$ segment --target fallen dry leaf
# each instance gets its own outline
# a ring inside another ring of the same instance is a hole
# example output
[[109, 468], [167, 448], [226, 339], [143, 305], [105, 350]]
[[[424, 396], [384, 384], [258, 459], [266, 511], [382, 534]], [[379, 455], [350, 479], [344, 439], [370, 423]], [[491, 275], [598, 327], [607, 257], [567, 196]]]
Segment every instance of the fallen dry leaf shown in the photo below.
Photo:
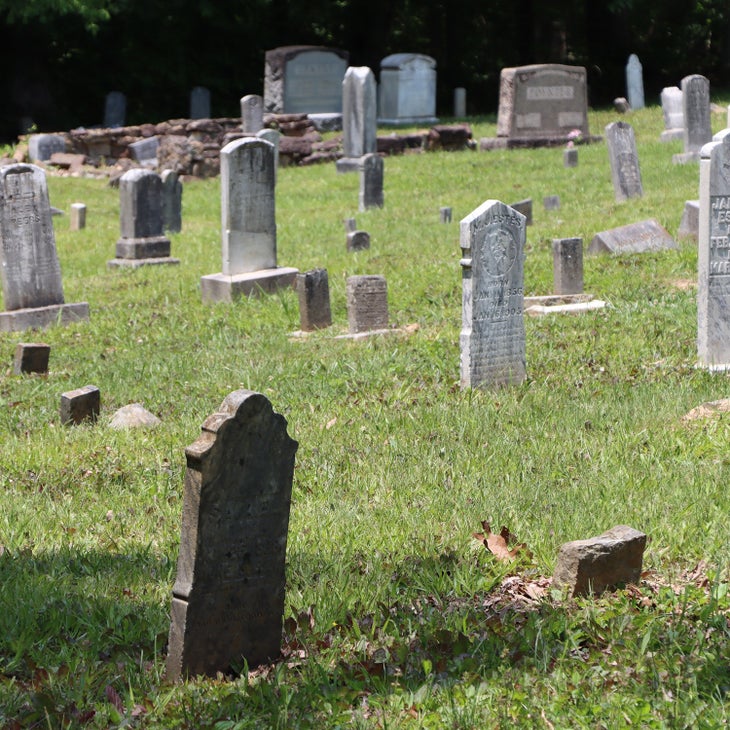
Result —
[[499, 534], [496, 534], [491, 531], [490, 523], [486, 521], [482, 521], [482, 526], [485, 533], [473, 533], [473, 537], [482, 542], [489, 551], [500, 561], [511, 561], [515, 559], [519, 553], [524, 551], [529, 556], [525, 543], [516, 544], [510, 551], [509, 543], [515, 541], [515, 537], [510, 533], [507, 527], [502, 526]]
[[325, 427], [327, 431], [328, 430], [333, 426], [334, 426], [337, 421], [337, 417], [335, 417], [328, 421]]

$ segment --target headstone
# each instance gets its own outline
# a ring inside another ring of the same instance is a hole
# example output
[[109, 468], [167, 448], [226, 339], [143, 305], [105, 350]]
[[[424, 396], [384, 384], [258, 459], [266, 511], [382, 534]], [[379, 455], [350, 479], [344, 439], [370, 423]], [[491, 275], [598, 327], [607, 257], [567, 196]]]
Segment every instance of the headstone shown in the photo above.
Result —
[[611, 174], [616, 201], [622, 201], [635, 197], [642, 197], [643, 191], [639, 163], [634, 131], [631, 125], [625, 122], [613, 122], [605, 127], [606, 140], [608, 151]]
[[160, 142], [158, 136], [153, 136], [148, 138], [144, 138], [129, 144], [128, 148], [132, 155], [133, 159], [142, 164], [148, 163], [152, 165], [156, 164], [157, 156]]
[[622, 254], [628, 254], [652, 252], [668, 249], [675, 249], [679, 247], [667, 231], [654, 218], [596, 233], [587, 249], [589, 254], [601, 253]]
[[264, 105], [266, 112], [277, 113], [342, 113], [342, 83], [348, 63], [349, 54], [343, 50], [318, 46], [290, 46], [268, 50], [265, 55]]
[[436, 115], [436, 61], [429, 56], [412, 53], [396, 53], [388, 56], [381, 61], [378, 112], [380, 124], [432, 124], [438, 122]]
[[546, 211], [557, 210], [560, 208], [560, 199], [559, 195], [551, 195], [543, 198], [543, 206]]
[[243, 296], [255, 295], [262, 291], [269, 292], [294, 285], [297, 272], [295, 268], [277, 267], [275, 204], [274, 149], [271, 143], [255, 137], [245, 137], [228, 143], [221, 151], [222, 272], [200, 278], [203, 302], [234, 301]]
[[54, 153], [65, 152], [66, 148], [65, 137], [61, 135], [49, 134], [32, 134], [28, 140], [28, 157], [31, 162], [42, 161], [48, 161]]
[[109, 423], [109, 427], [116, 430], [135, 428], [155, 428], [161, 423], [160, 419], [146, 409], [140, 403], [132, 403], [117, 410], [112, 417]]
[[451, 223], [452, 219], [452, 207], [442, 206], [439, 211], [440, 215], [440, 223]]
[[458, 119], [466, 117], [466, 89], [463, 87], [458, 87], [454, 89], [454, 110], [453, 108], [454, 117]]
[[531, 198], [528, 198], [510, 205], [510, 207], [524, 216], [526, 225], [532, 225], [533, 219], [533, 202]]
[[279, 656], [285, 596], [285, 560], [295, 454], [299, 444], [288, 436], [285, 417], [275, 413], [264, 395], [243, 389], [228, 394], [217, 412], [204, 421], [200, 438], [186, 449], [187, 468], [185, 478], [180, 549], [172, 600], [169, 645], [166, 667], [166, 681], [174, 682], [198, 675], [214, 676], [246, 661], [250, 669]]
[[347, 252], [355, 252], [370, 249], [370, 234], [365, 231], [355, 230], [357, 231], [347, 232]]
[[641, 576], [646, 535], [628, 526], [616, 526], [598, 537], [566, 543], [561, 546], [552, 583], [553, 588], [566, 590], [570, 597], [591, 595], [598, 596], [606, 590], [630, 583], [638, 583]]
[[297, 274], [297, 287], [300, 316], [300, 327], [302, 331], [307, 332], [329, 327], [332, 323], [327, 269], [320, 268]]
[[136, 168], [128, 171], [120, 178], [119, 185], [121, 235], [116, 244], [116, 258], [107, 262], [110, 268], [136, 268], [145, 265], [179, 264], [179, 259], [170, 257], [171, 243], [163, 231], [163, 208], [162, 181], [158, 174], [150, 170]]
[[523, 67], [502, 69], [500, 79], [500, 94], [497, 127], [497, 135], [515, 140], [564, 140], [571, 131], [578, 129], [585, 138], [589, 136], [587, 109], [586, 71], [583, 67], [554, 64], [538, 64]]
[[628, 102], [632, 110], [644, 109], [645, 105], [643, 77], [643, 68], [641, 62], [636, 54], [630, 54], [626, 67], [626, 81]]
[[552, 239], [554, 286], [554, 294], [579, 294], [583, 292], [583, 238]]
[[698, 352], [700, 364], [714, 370], [730, 370], [730, 135], [721, 140], [702, 147], [700, 165], [700, 193], [698, 259]]
[[346, 283], [346, 292], [349, 332], [353, 334], [384, 329], [388, 328], [387, 283], [385, 277], [376, 275], [349, 276]]
[[71, 213], [69, 218], [70, 230], [75, 231], [84, 229], [86, 225], [86, 220], [87, 206], [82, 203], [72, 203], [70, 209]]
[[263, 139], [273, 145], [274, 149], [274, 178], [276, 183], [278, 177], [279, 157], [280, 143], [281, 133], [275, 129], [265, 128], [258, 131], [256, 135], [258, 138]]
[[50, 345], [43, 343], [19, 343], [16, 347], [14, 358], [14, 366], [13, 371], [15, 375], [34, 373], [44, 374], [48, 372], [48, 367], [50, 351]]
[[617, 113], [622, 114], [628, 113], [631, 109], [629, 102], [625, 97], [618, 97], [613, 100], [614, 109]]
[[383, 181], [384, 177], [384, 165], [383, 158], [376, 153], [369, 153], [360, 158], [359, 169], [359, 210], [362, 211], [375, 207], [383, 207], [384, 203]]
[[247, 135], [256, 135], [263, 127], [263, 99], [260, 95], [250, 94], [241, 98], [240, 103], [243, 133]]
[[356, 171], [361, 157], [369, 153], [375, 153], [377, 146], [377, 106], [375, 77], [369, 67], [348, 67], [342, 84], [343, 106], [343, 158], [337, 160], [336, 167], [339, 172]]
[[122, 92], [114, 91], [107, 94], [105, 101], [104, 121], [102, 125], [106, 128], [116, 128], [125, 126], [126, 120], [126, 97]]
[[684, 153], [673, 156], [673, 163], [678, 164], [699, 161], [699, 154], [701, 147], [712, 140], [710, 104], [710, 87], [708, 79], [703, 76], [696, 74], [685, 77], [682, 81], [683, 109], [684, 113]]
[[27, 329], [45, 327], [58, 322], [62, 324], [90, 318], [88, 303], [65, 304], [64, 299], [60, 266], [57, 254], [45, 173], [37, 166], [25, 164], [14, 164], [0, 167], [0, 273], [5, 311], [0, 312], [0, 331], [21, 331]]
[[211, 97], [209, 89], [201, 86], [197, 86], [192, 89], [190, 93], [190, 106], [189, 113], [190, 119], [207, 119], [211, 117]]
[[686, 200], [677, 235], [677, 239], [692, 239], [698, 242], [699, 230], [699, 211], [700, 205], [699, 200]]
[[347, 218], [342, 222], [344, 222], [345, 232], [349, 233], [357, 229], [356, 220], [355, 218]]
[[460, 222], [460, 245], [462, 249], [462, 327], [460, 335], [460, 379], [462, 388], [477, 388], [522, 383], [526, 376], [523, 306], [524, 289], [523, 278], [526, 231], [526, 221], [523, 215], [499, 201], [489, 199]]
[[578, 164], [578, 150], [575, 148], [568, 148], [563, 151], [563, 161], [564, 167], [569, 168], [575, 168]]
[[100, 392], [97, 386], [88, 385], [81, 388], [71, 391], [66, 392], [61, 395], [60, 416], [60, 420], [63, 425], [78, 425], [85, 421], [95, 421], [98, 417], [100, 410]]
[[660, 137], [660, 141], [665, 142], [676, 140], [683, 140], [684, 136], [684, 125], [683, 94], [680, 88], [675, 86], [663, 88], [660, 96], [662, 107], [664, 124], [665, 128]]
[[181, 231], [182, 223], [182, 205], [183, 185], [177, 173], [173, 170], [164, 170], [161, 175], [162, 214], [163, 224], [163, 231], [178, 233]]

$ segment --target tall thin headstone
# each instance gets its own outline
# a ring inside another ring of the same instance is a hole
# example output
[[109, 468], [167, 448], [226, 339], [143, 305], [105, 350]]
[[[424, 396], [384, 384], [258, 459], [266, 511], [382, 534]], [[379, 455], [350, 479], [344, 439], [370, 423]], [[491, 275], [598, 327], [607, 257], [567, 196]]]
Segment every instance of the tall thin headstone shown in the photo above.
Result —
[[71, 203], [69, 223], [70, 230], [76, 231], [84, 229], [86, 224], [86, 220], [87, 206], [82, 203]]
[[684, 154], [673, 155], [673, 162], [678, 163], [694, 162], [698, 161], [701, 148], [712, 139], [710, 103], [710, 85], [708, 79], [701, 75], [696, 74], [685, 77], [681, 83], [683, 98], [684, 124]]
[[204, 421], [200, 438], [186, 449], [187, 468], [185, 478], [180, 550], [172, 599], [166, 679], [173, 682], [197, 675], [215, 676], [217, 672], [229, 672], [233, 664], [254, 666], [279, 656], [285, 596], [285, 561], [294, 464], [298, 443], [288, 436], [286, 418], [274, 412], [268, 399], [260, 393], [240, 389], [227, 396], [217, 412]]
[[377, 142], [377, 97], [375, 80], [372, 70], [368, 67], [348, 67], [342, 83], [343, 105], [343, 157], [337, 161], [336, 167], [339, 172], [357, 171], [360, 158], [367, 154], [376, 152]]
[[274, 148], [274, 177], [276, 182], [278, 177], [279, 153], [281, 133], [277, 130], [269, 128], [260, 129], [256, 134], [257, 137], [265, 140], [272, 144]]
[[176, 171], [172, 170], [164, 170], [161, 175], [161, 179], [163, 231], [177, 233], [181, 231], [182, 225], [182, 202], [183, 188], [182, 183]]
[[526, 227], [525, 216], [499, 201], [489, 199], [460, 222], [460, 243], [462, 250], [462, 328], [460, 336], [460, 379], [462, 388], [490, 387], [522, 383], [526, 377], [525, 338], [523, 311], [524, 287], [523, 280]]
[[455, 118], [464, 118], [466, 115], [466, 89], [463, 87], [458, 87], [454, 89], [454, 100], [453, 98], [454, 108], [453, 110]]
[[583, 292], [583, 238], [552, 239], [554, 286], [554, 294], [579, 294]]
[[360, 160], [359, 169], [359, 210], [364, 211], [370, 208], [377, 207], [383, 207], [384, 201], [383, 181], [384, 177], [384, 165], [383, 158], [376, 153], [365, 154]]
[[660, 141], [665, 142], [676, 140], [683, 140], [684, 136], [684, 125], [683, 94], [680, 88], [675, 86], [663, 88], [660, 95], [665, 128], [660, 137]]
[[643, 77], [643, 68], [641, 62], [636, 54], [630, 54], [625, 70], [626, 74], [627, 97], [632, 110], [637, 110], [645, 107], [645, 103]]
[[328, 278], [328, 273], [326, 269], [320, 268], [297, 274], [297, 287], [300, 316], [300, 329], [305, 332], [326, 328], [332, 324]]
[[635, 197], [642, 197], [643, 191], [640, 169], [634, 131], [632, 126], [625, 122], [620, 121], [611, 123], [605, 127], [605, 131], [612, 179], [616, 201], [621, 201]]
[[251, 135], [257, 134], [263, 127], [263, 98], [258, 95], [251, 94], [243, 97], [240, 101], [242, 124], [242, 130], [244, 134]]
[[86, 320], [90, 317], [88, 303], [65, 304], [59, 260], [57, 254], [45, 173], [37, 166], [25, 164], [0, 166], [0, 273], [5, 311], [0, 312], [0, 331], [21, 331], [27, 329], [44, 327], [60, 321], [63, 325], [75, 320]]
[[211, 117], [211, 97], [209, 89], [201, 86], [195, 86], [190, 93], [190, 119], [206, 119]]
[[107, 94], [105, 101], [104, 121], [103, 126], [107, 128], [113, 128], [124, 127], [126, 120], [126, 97], [122, 92], [114, 91]]

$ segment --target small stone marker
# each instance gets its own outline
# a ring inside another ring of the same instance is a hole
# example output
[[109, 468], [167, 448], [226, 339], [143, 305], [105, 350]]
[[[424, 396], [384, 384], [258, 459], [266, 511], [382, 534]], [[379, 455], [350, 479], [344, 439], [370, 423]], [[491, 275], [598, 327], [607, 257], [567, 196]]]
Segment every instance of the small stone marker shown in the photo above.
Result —
[[579, 294], [583, 292], [583, 238], [552, 239], [554, 286], [554, 294]]
[[643, 68], [641, 62], [636, 54], [630, 54], [625, 70], [626, 74], [627, 97], [631, 109], [636, 110], [644, 108], [645, 104], [643, 77]]
[[105, 101], [104, 121], [102, 125], [106, 128], [116, 128], [125, 126], [126, 116], [126, 97], [122, 92], [114, 91], [107, 94]]
[[360, 159], [364, 155], [377, 152], [377, 98], [376, 83], [372, 70], [368, 67], [348, 67], [342, 84], [343, 104], [343, 157], [336, 162], [336, 169], [340, 172], [357, 171]]
[[286, 419], [273, 411], [270, 402], [260, 393], [240, 389], [227, 396], [216, 413], [207, 418], [197, 441], [186, 449], [187, 468], [185, 478], [180, 550], [172, 600], [166, 681], [175, 682], [198, 675], [215, 676], [217, 672], [230, 673], [232, 664], [240, 664], [244, 658], [250, 668], [279, 656], [285, 596], [285, 560], [295, 454], [299, 444], [288, 436]]
[[263, 127], [263, 113], [264, 109], [262, 96], [251, 94], [241, 98], [240, 103], [243, 133], [247, 135], [256, 135]]
[[665, 87], [660, 94], [665, 128], [660, 137], [660, 141], [665, 142], [676, 140], [683, 140], [684, 134], [684, 126], [683, 93], [679, 87], [674, 86], [672, 87]]
[[45, 173], [38, 166], [23, 164], [0, 166], [0, 275], [6, 311], [0, 313], [0, 331], [19, 331], [32, 328], [42, 328], [58, 322], [62, 324], [90, 318], [88, 303], [65, 304], [64, 299], [60, 267], [56, 249]]
[[157, 156], [160, 144], [158, 136], [151, 137], [142, 139], [131, 143], [128, 148], [130, 151], [134, 160], [147, 167], [154, 167], [157, 163]]
[[643, 191], [634, 131], [631, 125], [626, 122], [619, 121], [608, 124], [605, 128], [606, 139], [615, 198], [619, 202], [635, 197], [642, 197]]
[[673, 156], [673, 163], [680, 164], [699, 161], [699, 152], [703, 145], [711, 141], [712, 137], [710, 105], [710, 87], [709, 80], [703, 76], [696, 74], [685, 77], [682, 81], [682, 86], [684, 121], [684, 153]]
[[44, 343], [19, 343], [16, 347], [14, 358], [14, 365], [13, 372], [17, 375], [31, 373], [39, 373], [44, 374], [48, 372], [48, 367], [50, 351], [50, 346]]
[[445, 207], [440, 207], [440, 223], [452, 223], [452, 207]]
[[71, 391], [66, 392], [61, 395], [60, 416], [60, 420], [63, 425], [77, 425], [87, 420], [96, 421], [100, 411], [100, 392], [97, 386], [88, 385], [81, 388]]
[[342, 222], [344, 222], [345, 232], [349, 233], [357, 229], [356, 220], [355, 218], [347, 218]]
[[614, 109], [617, 113], [622, 114], [628, 113], [631, 109], [630, 105], [628, 101], [625, 97], [618, 97], [613, 100]]
[[116, 243], [116, 258], [107, 262], [110, 268], [128, 267], [135, 268], [145, 265], [179, 264], [179, 259], [170, 257], [171, 243], [163, 231], [163, 206], [162, 181], [159, 175], [153, 171], [138, 168], [127, 171], [120, 179], [119, 184], [121, 236]]
[[654, 218], [623, 226], [597, 233], [592, 239], [588, 249], [589, 254], [603, 253], [620, 254], [628, 254], [652, 252], [668, 249], [677, 249], [678, 245], [666, 230]]
[[209, 89], [201, 86], [197, 86], [192, 89], [190, 93], [190, 109], [189, 113], [190, 119], [207, 119], [211, 117], [211, 97]]
[[575, 148], [568, 148], [563, 151], [563, 161], [564, 167], [569, 168], [577, 167], [578, 163], [578, 150]]
[[557, 210], [560, 208], [560, 199], [559, 195], [551, 195], [543, 198], [543, 206], [546, 211]]
[[554, 588], [566, 590], [569, 597], [592, 595], [597, 596], [606, 590], [623, 584], [638, 583], [641, 576], [644, 550], [646, 543], [646, 535], [628, 526], [616, 526], [599, 536], [591, 539], [574, 541], [563, 544], [560, 549], [552, 584]]
[[347, 252], [355, 252], [370, 249], [370, 234], [365, 231], [358, 230], [347, 233]]
[[512, 208], [524, 216], [526, 225], [532, 225], [533, 221], [533, 202], [531, 198], [529, 198], [509, 205]]
[[524, 288], [523, 279], [526, 223], [523, 215], [499, 201], [489, 199], [460, 222], [460, 245], [462, 249], [462, 327], [460, 335], [460, 379], [462, 388], [488, 387], [522, 383], [526, 376], [523, 307]]
[[297, 289], [299, 302], [300, 320], [300, 329], [305, 332], [326, 328], [332, 324], [328, 278], [328, 273], [326, 269], [320, 268], [297, 274]]
[[177, 173], [173, 170], [164, 170], [161, 174], [161, 183], [163, 231], [178, 233], [181, 231], [182, 223], [182, 204], [183, 186]]
[[362, 211], [375, 207], [383, 207], [384, 203], [383, 181], [384, 177], [384, 165], [383, 158], [376, 153], [369, 153], [360, 158], [359, 169], [360, 176], [359, 181], [359, 210]]
[[48, 161], [54, 153], [65, 152], [66, 148], [65, 137], [61, 135], [47, 134], [34, 134], [29, 137], [28, 142], [28, 157], [31, 162], [42, 161]]
[[677, 239], [691, 239], [698, 240], [699, 230], [699, 200], [686, 200], [677, 235]]
[[86, 225], [86, 220], [87, 206], [82, 203], [72, 203], [70, 209], [69, 227], [71, 231], [76, 231], [84, 229]]
[[387, 329], [388, 323], [387, 283], [385, 277], [376, 275], [349, 276], [346, 283], [347, 308], [349, 331], [352, 334], [377, 330]]
[[458, 87], [454, 89], [453, 105], [454, 103], [453, 113], [455, 118], [464, 118], [466, 115], [466, 89], [463, 87]]
[[118, 430], [133, 428], [153, 428], [159, 425], [161, 422], [159, 418], [147, 410], [140, 403], [133, 403], [118, 409], [114, 414], [109, 424], [110, 428]]

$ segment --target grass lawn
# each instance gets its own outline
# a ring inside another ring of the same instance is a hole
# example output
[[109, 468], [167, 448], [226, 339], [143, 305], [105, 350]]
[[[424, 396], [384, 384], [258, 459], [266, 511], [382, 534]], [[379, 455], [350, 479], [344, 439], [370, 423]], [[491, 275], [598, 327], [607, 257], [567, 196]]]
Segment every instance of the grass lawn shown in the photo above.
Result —
[[[616, 204], [605, 143], [579, 147], [579, 166], [564, 169], [561, 149], [415, 154], [385, 159], [385, 208], [357, 213], [357, 175], [338, 175], [333, 165], [279, 170], [277, 203], [279, 265], [328, 269], [334, 326], [303, 341], [289, 336], [300, 324], [293, 290], [232, 305], [202, 305], [198, 279], [220, 270], [220, 180], [190, 181], [184, 186], [183, 231], [171, 237], [180, 266], [107, 271], [119, 233], [118, 192], [96, 179], [49, 178], [51, 204], [67, 212], [54, 222], [67, 302], [89, 301], [91, 321], [36, 333], [0, 333], [0, 728], [438, 728], [524, 728], [719, 727], [730, 717], [730, 603], [727, 568], [730, 515], [730, 416], [683, 422], [690, 408], [730, 395], [727, 377], [696, 369], [696, 245], [685, 241], [677, 251], [619, 257], [585, 257], [585, 289], [611, 306], [585, 315], [526, 318], [527, 382], [501, 391], [460, 391], [461, 274], [458, 221], [486, 200], [534, 200], [534, 225], [527, 228], [526, 295], [552, 293], [552, 238], [580, 236], [587, 246], [597, 231], [653, 217], [675, 235], [686, 199], [698, 199], [698, 166], [670, 163], [681, 143], [660, 144], [661, 107], [653, 106], [626, 116], [636, 133], [645, 196]], [[277, 663], [234, 678], [199, 679], [171, 687], [162, 681], [179, 538], [185, 449], [228, 393], [241, 387], [265, 393], [298, 442], [288, 546], [284, 657]], [[595, 599], [563, 600], [548, 587], [560, 544], [598, 534], [620, 523], [648, 534], [643, 583]], [[409, 331], [352, 343], [332, 338], [346, 330], [345, 281], [352, 274], [381, 274], [387, 277], [391, 323]], [[100, 387], [103, 411], [97, 425], [68, 428], [59, 425], [60, 393], [90, 384]], [[472, 535], [484, 521], [506, 527], [530, 548], [513, 564], [498, 563]], [[11, 375], [16, 343], [42, 340], [52, 347], [48, 377]], [[156, 430], [115, 431], [107, 425], [116, 408], [138, 401], [163, 420]], [[352, 217], [372, 236], [371, 250], [347, 254], [343, 218]], [[68, 231], [68, 210], [74, 201], [89, 205], [85, 231]], [[589, 112], [592, 133], [620, 118], [611, 110]], [[494, 119], [473, 120], [474, 138], [495, 135]], [[560, 195], [560, 210], [542, 210], [547, 195]], [[453, 224], [439, 223], [439, 207], [453, 207]], [[725, 126], [725, 113], [712, 115], [714, 132]]]

